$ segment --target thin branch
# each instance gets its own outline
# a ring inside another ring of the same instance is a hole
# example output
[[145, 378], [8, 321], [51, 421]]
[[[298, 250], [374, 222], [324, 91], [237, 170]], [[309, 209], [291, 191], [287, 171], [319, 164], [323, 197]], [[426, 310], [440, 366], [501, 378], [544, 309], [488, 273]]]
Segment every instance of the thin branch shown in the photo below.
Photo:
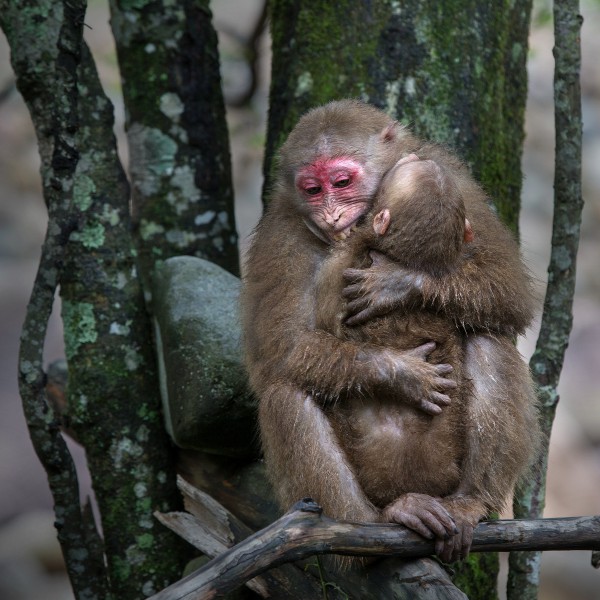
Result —
[[[576, 271], [576, 263], [583, 203], [581, 184], [581, 161], [582, 133], [580, 81], [579, 77], [581, 61], [580, 34], [582, 22], [578, 0], [554, 1], [555, 68], [554, 83], [555, 117], [555, 190], [551, 256], [548, 271], [548, 282], [539, 337], [530, 365], [537, 386], [541, 407], [541, 421], [546, 440], [534, 477], [524, 485], [514, 504], [514, 515], [521, 518], [535, 518], [543, 515], [546, 478], [548, 444], [557, 404], [559, 399], [557, 387], [572, 326], [572, 310]], [[541, 556], [538, 552], [510, 556], [510, 570], [508, 586], [508, 599], [533, 600], [537, 597]]]
[[[69, 451], [60, 432], [60, 421], [48, 401], [45, 390], [46, 375], [43, 369], [43, 344], [69, 237], [75, 225], [69, 202], [73, 179], [79, 156], [75, 141], [75, 134], [78, 128], [78, 110], [77, 67], [81, 59], [82, 27], [86, 2], [65, 2], [60, 13], [60, 21], [50, 18], [44, 20], [45, 34], [49, 39], [56, 35], [56, 55], [50, 54], [47, 64], [39, 63], [34, 44], [24, 36], [18, 25], [25, 7], [18, 3], [8, 6], [0, 6], [3, 15], [0, 21], [10, 43], [13, 66], [17, 77], [17, 84], [31, 112], [40, 140], [44, 139], [51, 153], [42, 155], [45, 178], [45, 200], [48, 207], [49, 225], [21, 336], [19, 356], [19, 388], [27, 423], [34, 448], [47, 474], [55, 505], [56, 525], [59, 540], [75, 596], [79, 599], [107, 598], [107, 582], [100, 542], [92, 548], [87, 543], [92, 537], [99, 538], [89, 509], [81, 510], [76, 469]], [[41, 108], [39, 93], [43, 88], [56, 101]], [[43, 14], [47, 7], [41, 6], [37, 9]]]
[[[417, 558], [434, 554], [434, 542], [425, 540], [417, 534], [398, 525], [358, 524], [339, 522], [323, 516], [320, 507], [309, 498], [296, 504], [291, 511], [275, 522], [217, 557], [189, 576], [152, 597], [152, 600], [189, 600], [218, 597], [231, 591], [250, 579], [277, 565], [302, 559], [315, 554], [338, 554], [350, 556], [398, 556], [404, 558]], [[482, 522], [478, 525], [474, 533], [472, 552], [482, 552], [516, 550], [600, 549], [600, 516], [524, 521], [511, 520]], [[189, 534], [187, 540], [194, 539]]]

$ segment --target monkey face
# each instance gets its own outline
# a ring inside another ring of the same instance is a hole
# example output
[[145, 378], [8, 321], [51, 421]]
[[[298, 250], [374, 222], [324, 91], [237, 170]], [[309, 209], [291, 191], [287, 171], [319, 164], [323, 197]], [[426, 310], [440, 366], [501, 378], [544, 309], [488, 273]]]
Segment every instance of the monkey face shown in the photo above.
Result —
[[301, 168], [295, 178], [296, 191], [303, 211], [308, 218], [307, 225], [322, 239], [329, 242], [345, 239], [360, 217], [369, 210], [372, 196], [377, 184], [377, 178], [369, 175], [368, 170], [356, 159], [352, 157], [336, 156], [338, 157], [319, 157], [310, 164]]

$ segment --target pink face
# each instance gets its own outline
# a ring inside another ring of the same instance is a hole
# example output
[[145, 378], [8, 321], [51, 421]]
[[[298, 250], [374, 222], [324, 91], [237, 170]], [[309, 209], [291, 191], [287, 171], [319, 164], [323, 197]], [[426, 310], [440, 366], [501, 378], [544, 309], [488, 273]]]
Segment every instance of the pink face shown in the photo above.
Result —
[[363, 165], [355, 159], [350, 157], [327, 158], [323, 157], [317, 159], [311, 164], [300, 169], [296, 177], [295, 183], [301, 199], [313, 224], [331, 240], [343, 239], [350, 233], [350, 229], [363, 214], [370, 208], [371, 198], [375, 190], [376, 182], [372, 182], [365, 172]]

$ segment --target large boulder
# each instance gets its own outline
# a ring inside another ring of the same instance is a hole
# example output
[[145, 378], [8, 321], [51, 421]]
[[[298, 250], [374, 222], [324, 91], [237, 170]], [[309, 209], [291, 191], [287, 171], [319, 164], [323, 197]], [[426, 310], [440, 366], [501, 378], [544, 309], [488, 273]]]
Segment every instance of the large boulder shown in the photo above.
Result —
[[183, 256], [169, 259], [157, 267], [153, 281], [152, 300], [162, 397], [167, 430], [175, 443], [180, 447], [233, 457], [249, 457], [256, 453], [256, 402], [249, 391], [241, 357], [241, 336], [238, 306], [240, 280], [218, 266], [203, 259]]

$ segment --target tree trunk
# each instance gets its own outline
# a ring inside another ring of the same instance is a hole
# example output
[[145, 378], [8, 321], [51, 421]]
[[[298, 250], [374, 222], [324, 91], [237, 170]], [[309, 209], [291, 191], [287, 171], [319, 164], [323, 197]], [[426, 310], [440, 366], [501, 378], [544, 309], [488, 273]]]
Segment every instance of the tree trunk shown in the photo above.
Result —
[[450, 145], [472, 167], [475, 175], [491, 195], [503, 218], [513, 230], [517, 231], [522, 177], [520, 163], [524, 133], [523, 124], [527, 85], [526, 64], [531, 0], [484, 3], [473, 0], [456, 0], [440, 3], [425, 3], [415, 0], [335, 3], [299, 0], [270, 0], [273, 44], [272, 80], [265, 166], [265, 189], [268, 189], [273, 155], [301, 115], [313, 106], [344, 97], [358, 97], [386, 110], [390, 115], [411, 126], [419, 136]]
[[[110, 590], [115, 598], [137, 598], [150, 595], [180, 575], [184, 560], [183, 543], [153, 520], [152, 512], [161, 506], [164, 510], [180, 502], [175, 485], [174, 457], [161, 418], [149, 323], [144, 308], [140, 283], [136, 273], [130, 227], [128, 185], [116, 153], [111, 106], [101, 88], [92, 58], [81, 37], [86, 3], [26, 2], [1, 2], [0, 20], [9, 40], [17, 84], [29, 108], [39, 141], [45, 197], [49, 214], [48, 236], [29, 312], [39, 311], [40, 293], [51, 302], [56, 286], [60, 284], [69, 374], [69, 418], [85, 448], [104, 529], [104, 545]], [[21, 386], [29, 426], [48, 471], [56, 503], [57, 526], [77, 598], [107, 598], [102, 582], [97, 585], [94, 569], [103, 570], [102, 556], [92, 565], [84, 560], [96, 544], [89, 534], [90, 519], [80, 515], [76, 477], [66, 464], [58, 475], [52, 457], [62, 445], [55, 420], [39, 416], [53, 415], [40, 394], [36, 406], [27, 405], [28, 385], [37, 385], [44, 377], [40, 356], [33, 364], [25, 354], [34, 347], [43, 348], [46, 322], [24, 330]], [[71, 527], [70, 516], [83, 522], [77, 540], [61, 531]], [[58, 486], [63, 475], [73, 481], [70, 499]], [[40, 428], [45, 427], [52, 437], [39, 438]]]
[[[536, 518], [542, 516], [545, 503], [545, 494], [548, 447], [554, 417], [559, 398], [557, 389], [572, 326], [572, 307], [575, 288], [576, 264], [583, 204], [581, 180], [582, 140], [581, 96], [579, 75], [581, 62], [580, 35], [582, 21], [578, 0], [554, 2], [555, 63], [554, 86], [556, 147], [555, 151], [554, 210], [552, 233], [552, 247], [540, 334], [530, 365], [540, 398], [542, 431], [545, 435], [545, 444], [532, 478], [523, 485], [513, 505], [516, 518]], [[507, 590], [509, 600], [535, 600], [538, 590], [541, 561], [541, 552], [524, 552], [510, 555], [510, 571]]]
[[144, 281], [151, 275], [155, 260], [164, 260], [175, 255], [192, 255], [207, 259], [238, 275], [239, 270], [229, 147], [220, 75], [216, 34], [212, 26], [208, 0], [182, 0], [178, 2], [130, 2], [111, 0], [111, 22], [124, 84], [123, 91], [127, 113], [126, 125], [129, 143], [133, 209]]

